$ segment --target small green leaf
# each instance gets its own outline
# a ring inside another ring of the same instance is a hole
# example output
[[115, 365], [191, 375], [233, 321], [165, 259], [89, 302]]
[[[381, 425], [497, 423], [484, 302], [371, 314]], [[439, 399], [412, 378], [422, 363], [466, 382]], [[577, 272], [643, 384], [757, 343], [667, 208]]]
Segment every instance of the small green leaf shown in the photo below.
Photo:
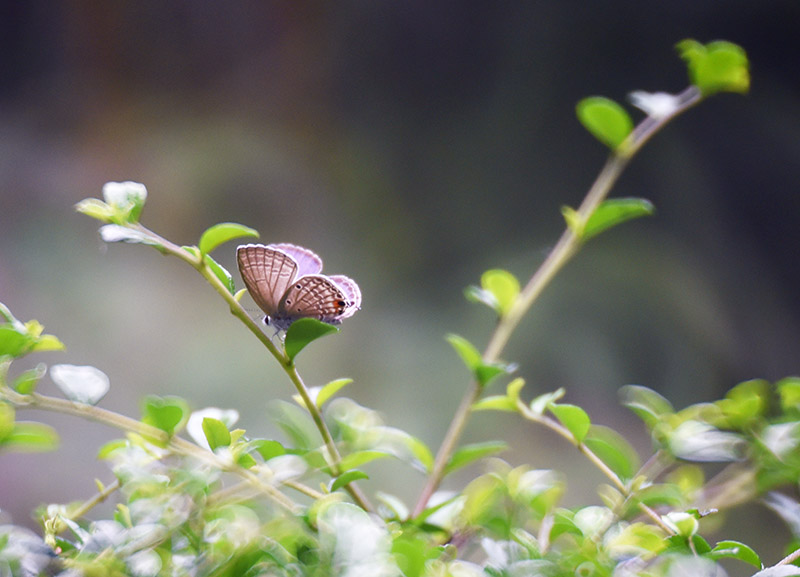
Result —
[[57, 432], [51, 427], [42, 423], [32, 422], [16, 422], [14, 427], [10, 434], [5, 437], [0, 444], [0, 448], [11, 451], [20, 452], [45, 452], [54, 450], [58, 447], [59, 439]]
[[5, 402], [0, 402], [0, 444], [13, 432], [15, 425], [15, 410], [13, 406]]
[[38, 337], [36, 341], [31, 348], [31, 352], [63, 351], [67, 348], [65, 346], [55, 335], [45, 334]]
[[265, 461], [267, 461], [275, 457], [286, 454], [286, 450], [278, 441], [262, 439], [260, 440], [255, 440], [251, 442], [252, 445]]
[[344, 472], [361, 466], [374, 460], [385, 458], [392, 456], [391, 454], [384, 451], [370, 450], [364, 450], [362, 451], [358, 451], [345, 456], [341, 460], [340, 467]]
[[617, 225], [629, 220], [652, 215], [655, 209], [652, 203], [644, 199], [636, 198], [617, 198], [603, 201], [592, 214], [586, 222], [583, 230], [582, 239], [587, 240]]
[[343, 487], [355, 481], [363, 479], [369, 479], [368, 475], [362, 471], [355, 469], [347, 471], [333, 480], [329, 487], [329, 492], [334, 492]]
[[505, 316], [511, 308], [519, 295], [520, 289], [520, 284], [516, 277], [511, 273], [507, 271], [499, 269], [485, 271], [481, 277], [481, 285], [483, 289], [493, 295], [494, 299], [497, 304], [495, 309], [500, 317]]
[[560, 399], [563, 398], [566, 393], [565, 388], [560, 388], [555, 391], [542, 394], [531, 401], [530, 408], [532, 412], [538, 415], [543, 415], [544, 413], [551, 404], [556, 402]]
[[459, 355], [466, 366], [473, 374], [483, 362], [480, 352], [468, 341], [459, 335], [453, 334], [449, 334], [446, 338], [447, 340]]
[[569, 404], [550, 404], [549, 409], [561, 423], [565, 427], [572, 433], [578, 443], [582, 442], [588, 432], [591, 425], [590, 419], [586, 412], [581, 408], [577, 406]]
[[615, 473], [624, 481], [631, 479], [639, 468], [639, 458], [636, 452], [627, 441], [618, 433], [612, 429], [598, 425], [591, 425], [583, 443]]
[[353, 379], [347, 378], [342, 378], [329, 382], [321, 388], [316, 396], [315, 402], [317, 407], [320, 408], [334, 395], [342, 388], [353, 382]]
[[577, 115], [580, 121], [588, 131], [604, 144], [613, 150], [617, 150], [633, 129], [633, 121], [623, 107], [614, 101], [604, 97], [589, 97], [580, 101], [576, 107]]
[[690, 80], [706, 96], [723, 91], [741, 93], [748, 93], [750, 81], [749, 70], [749, 64], [746, 52], [738, 45], [724, 41], [717, 41], [704, 45], [694, 40], [688, 39], [678, 43], [676, 47], [682, 57], [687, 63]]
[[651, 429], [660, 422], [662, 418], [673, 413], [674, 409], [668, 400], [655, 391], [645, 387], [637, 385], [628, 385], [621, 388], [619, 392], [622, 404], [630, 409], [644, 422], [647, 427]]
[[448, 462], [445, 469], [445, 476], [476, 461], [489, 456], [494, 455], [507, 450], [508, 446], [505, 442], [499, 441], [488, 442], [466, 445], [458, 449], [452, 456]]
[[219, 246], [233, 239], [245, 237], [258, 238], [260, 234], [256, 230], [237, 223], [219, 223], [207, 229], [201, 236], [198, 246], [200, 250], [203, 254], [208, 254]]
[[213, 259], [210, 255], [206, 254], [204, 257], [204, 262], [208, 265], [210, 269], [232, 295], [235, 291], [235, 287], [233, 279], [230, 273], [223, 267]]
[[164, 431], [171, 436], [185, 423], [188, 418], [190, 412], [186, 401], [178, 397], [160, 397], [151, 395], [146, 397], [143, 402], [143, 422]]
[[579, 238], [583, 238], [586, 223], [584, 219], [582, 219], [579, 212], [572, 208], [566, 205], [561, 207], [562, 216], [564, 217], [567, 227], [573, 234]]
[[138, 222], [140, 216], [147, 197], [147, 191], [145, 186], [140, 183], [129, 181], [123, 182], [107, 182], [103, 187], [102, 191], [105, 202], [113, 209], [112, 220], [118, 224]]
[[481, 363], [475, 371], [475, 375], [480, 385], [485, 386], [497, 376], [510, 372], [516, 367], [507, 365], [500, 363]]
[[14, 358], [24, 355], [28, 350], [32, 343], [32, 339], [26, 334], [18, 330], [12, 324], [2, 324], [0, 327], [0, 356], [7, 355]]
[[329, 334], [338, 332], [340, 330], [334, 326], [312, 318], [301, 318], [291, 324], [286, 333], [285, 344], [285, 348], [288, 358], [293, 361], [299, 352], [309, 344], [315, 340]]
[[775, 384], [780, 400], [781, 408], [783, 412], [796, 412], [800, 411], [800, 378], [796, 377], [786, 377]]
[[231, 442], [231, 435], [225, 424], [220, 420], [209, 417], [205, 417], [202, 422], [202, 428], [209, 445], [212, 451], [221, 446], [229, 446]]
[[725, 540], [717, 543], [708, 555], [715, 560], [726, 557], [729, 558], [734, 558], [758, 568], [762, 567], [760, 558], [756, 552], [746, 544], [733, 540]]
[[101, 200], [94, 198], [88, 198], [81, 201], [75, 205], [75, 210], [97, 220], [108, 223], [109, 221], [110, 223], [115, 212], [113, 208]]
[[518, 409], [515, 401], [507, 395], [496, 395], [494, 396], [488, 396], [476, 401], [472, 406], [471, 411], [494, 410], [510, 412], [517, 412]]
[[519, 395], [521, 391], [525, 384], [524, 379], [518, 377], [512, 380], [507, 386], [506, 391], [507, 397], [516, 403], [519, 399]]
[[322, 442], [320, 435], [309, 414], [306, 410], [292, 404], [282, 401], [274, 403], [270, 411], [271, 421], [278, 425], [285, 434], [289, 437], [295, 448], [305, 451], [309, 451], [319, 447]]

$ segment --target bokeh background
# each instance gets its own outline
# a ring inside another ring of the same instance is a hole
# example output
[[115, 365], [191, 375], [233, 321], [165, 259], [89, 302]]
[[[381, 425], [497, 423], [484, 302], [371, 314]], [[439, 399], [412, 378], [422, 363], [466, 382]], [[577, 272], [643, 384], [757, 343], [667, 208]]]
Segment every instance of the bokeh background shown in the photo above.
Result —
[[[617, 405], [616, 389], [629, 382], [653, 387], [678, 406], [716, 398], [738, 382], [757, 377], [773, 380], [800, 372], [800, 258], [797, 223], [800, 216], [800, 3], [795, 1], [593, 2], [217, 2], [208, 0], [111, 2], [4, 2], [0, 32], [0, 299], [22, 320], [37, 318], [69, 348], [25, 361], [97, 365], [111, 377], [112, 387], [102, 406], [134, 415], [144, 394], [176, 394], [197, 407], [238, 408], [242, 426], [254, 435], [277, 435], [266, 414], [270, 400], [291, 398], [290, 382], [193, 271], [143, 246], [102, 245], [95, 222], [72, 211], [77, 200], [99, 195], [105, 181], [138, 180], [150, 190], [142, 222], [177, 243], [194, 244], [203, 230], [218, 221], [239, 222], [260, 229], [263, 242], [295, 242], [322, 254], [327, 272], [349, 274], [362, 285], [364, 307], [336, 336], [317, 343], [301, 355], [301, 370], [311, 386], [345, 375], [354, 379], [348, 395], [382, 413], [388, 424], [406, 429], [436, 448], [468, 379], [443, 335], [455, 331], [483, 346], [494, 323], [489, 310], [466, 302], [461, 292], [488, 268], [506, 268], [526, 280], [564, 228], [559, 207], [578, 204], [605, 159], [605, 150], [574, 119], [575, 102], [595, 93], [623, 101], [631, 90], [678, 92], [688, 81], [673, 45], [683, 38], [731, 40], [747, 48], [752, 64], [752, 94], [717, 96], [674, 122], [637, 156], [613, 195], [644, 196], [657, 205], [657, 216], [620, 227], [592, 242], [542, 296], [505, 353], [528, 382], [528, 395], [566, 386], [569, 400], [585, 407], [597, 422], [623, 427], [645, 453], [649, 441], [636, 420]], [[94, 489], [92, 478], [111, 479], [108, 468], [94, 459], [97, 446], [119, 433], [92, 423], [32, 412], [23, 416], [56, 425], [64, 440], [54, 455], [0, 455], [0, 516], [33, 526], [30, 512], [39, 503], [87, 498]], [[508, 461], [564, 469], [570, 476], [567, 504], [595, 502], [600, 475], [548, 432], [504, 417], [480, 414], [471, 423], [466, 440], [503, 437], [513, 445]], [[726, 537], [746, 539], [748, 528], [769, 525], [775, 533], [762, 554], [775, 562], [784, 529], [772, 514], [752, 506], [732, 512]], [[399, 464], [374, 473], [377, 485], [412, 502], [424, 480]], [[234, 242], [217, 250], [214, 257], [235, 273]]]

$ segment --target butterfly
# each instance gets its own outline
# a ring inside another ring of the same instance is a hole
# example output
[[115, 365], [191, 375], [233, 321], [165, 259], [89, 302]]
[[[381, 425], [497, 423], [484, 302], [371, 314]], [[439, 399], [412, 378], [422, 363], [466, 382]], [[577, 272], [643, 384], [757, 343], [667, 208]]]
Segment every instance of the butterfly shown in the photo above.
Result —
[[258, 306], [267, 314], [263, 322], [279, 330], [287, 330], [292, 323], [301, 318], [314, 318], [330, 324], [339, 324], [342, 319], [349, 318], [361, 307], [361, 292], [356, 282], [343, 275], [321, 275], [322, 259], [309, 249], [286, 243], [266, 245], [250, 244], [237, 246], [237, 261], [240, 273], [249, 293]]

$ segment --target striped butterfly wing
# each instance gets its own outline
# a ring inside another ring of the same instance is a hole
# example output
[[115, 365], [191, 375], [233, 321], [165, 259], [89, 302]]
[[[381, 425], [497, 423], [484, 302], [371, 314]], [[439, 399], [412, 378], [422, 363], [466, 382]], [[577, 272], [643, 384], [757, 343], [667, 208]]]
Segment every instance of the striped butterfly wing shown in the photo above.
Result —
[[287, 326], [296, 319], [309, 317], [330, 323], [337, 323], [350, 305], [348, 297], [342, 289], [329, 278], [323, 275], [307, 275], [299, 278], [289, 287], [280, 303], [276, 318], [286, 322], [277, 324], [283, 324]]
[[329, 278], [344, 292], [348, 303], [343, 313], [338, 317], [342, 319], [351, 317], [356, 311], [360, 310], [362, 300], [360, 288], [356, 282], [350, 278], [344, 275], [331, 275]]
[[240, 273], [251, 296], [258, 306], [270, 317], [276, 315], [280, 308], [281, 300], [297, 274], [298, 265], [290, 255], [281, 250], [258, 244], [240, 245], [237, 250], [237, 260]]
[[268, 245], [268, 247], [280, 250], [292, 257], [297, 264], [297, 277], [318, 274], [321, 272], [323, 265], [322, 259], [317, 254], [310, 250], [299, 246], [287, 243], [278, 243]]

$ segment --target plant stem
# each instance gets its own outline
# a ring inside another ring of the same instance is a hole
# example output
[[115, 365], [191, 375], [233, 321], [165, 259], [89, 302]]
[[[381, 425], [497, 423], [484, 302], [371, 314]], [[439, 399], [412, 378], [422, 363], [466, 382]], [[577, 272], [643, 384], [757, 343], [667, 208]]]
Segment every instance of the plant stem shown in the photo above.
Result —
[[[577, 210], [577, 216], [580, 222], [586, 222], [607, 196], [628, 163], [647, 141], [673, 118], [701, 101], [703, 97], [697, 87], [691, 86], [676, 96], [676, 106], [670, 113], [657, 117], [647, 117], [638, 124], [618, 150], [611, 154]], [[483, 361], [487, 363], [497, 361], [519, 323], [548, 284], [581, 247], [582, 241], [571, 228], [567, 227], [550, 253], [530, 279], [506, 315], [500, 319], [483, 354]], [[435, 460], [434, 465], [411, 516], [416, 517], [424, 510], [430, 497], [438, 488], [443, 478], [446, 465], [456, 447], [465, 427], [473, 404], [480, 396], [482, 390], [478, 382], [473, 382], [467, 389], [446, 433]]]

